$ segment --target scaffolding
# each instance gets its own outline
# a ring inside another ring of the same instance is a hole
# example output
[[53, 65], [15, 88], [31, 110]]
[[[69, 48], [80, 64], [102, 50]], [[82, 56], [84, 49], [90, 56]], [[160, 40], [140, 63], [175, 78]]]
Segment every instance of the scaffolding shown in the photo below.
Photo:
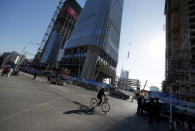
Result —
[[188, 0], [189, 1], [177, 0], [174, 0], [167, 2], [166, 9], [167, 28], [166, 32], [167, 30], [166, 38], [167, 36], [166, 55], [166, 83], [165, 81], [167, 88], [168, 91], [168, 86], [172, 86], [173, 92], [177, 94], [179, 99], [182, 100], [187, 101], [191, 101], [191, 102], [195, 100], [195, 95], [193, 94], [194, 90], [195, 80], [195, 75], [194, 77], [195, 72], [194, 63], [195, 65], [194, 58], [195, 58], [194, 54], [195, 48], [194, 49], [195, 41], [195, 12], [194, 14], [195, 8], [194, 4], [195, 5], [194, 1]]
[[169, 68], [168, 73], [169, 75], [167, 81], [168, 79], [168, 83], [174, 85], [173, 88], [173, 93], [179, 94], [178, 95], [179, 100], [184, 100], [191, 101], [191, 98], [193, 95], [191, 91], [192, 84], [193, 85], [195, 85], [195, 83], [193, 79], [191, 77], [195, 72], [195, 64], [194, 66], [191, 62], [191, 50], [181, 50], [176, 52], [174, 56], [170, 61], [168, 64]]
[[131, 79], [123, 78], [119, 78], [118, 83], [117, 83], [119, 88], [125, 90], [133, 89], [138, 90], [140, 90], [141, 84], [139, 80], [137, 79]]

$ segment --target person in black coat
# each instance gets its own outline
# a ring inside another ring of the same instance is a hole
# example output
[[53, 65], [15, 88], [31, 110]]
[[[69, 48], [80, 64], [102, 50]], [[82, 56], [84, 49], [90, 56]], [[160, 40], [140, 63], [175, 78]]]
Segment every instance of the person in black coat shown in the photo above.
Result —
[[106, 95], [104, 93], [104, 88], [103, 88], [101, 89], [100, 89], [97, 95], [97, 97], [99, 100], [98, 106], [99, 105], [102, 103], [102, 97], [105, 96], [106, 98]]
[[37, 75], [36, 71], [33, 76], [33, 79], [36, 80]]
[[149, 123], [152, 124], [153, 122], [153, 121], [155, 113], [154, 114], [155, 110], [155, 107], [154, 98], [151, 98], [150, 102], [148, 103], [149, 105], [148, 104], [148, 109]]
[[159, 102], [159, 99], [157, 98], [155, 98], [156, 101], [154, 105], [154, 111], [155, 115], [154, 113], [156, 121], [158, 124], [159, 122], [161, 110], [161, 106]]
[[145, 100], [143, 96], [140, 96], [137, 101], [138, 106], [137, 107], [137, 114], [142, 114], [143, 113], [144, 103], [145, 105]]

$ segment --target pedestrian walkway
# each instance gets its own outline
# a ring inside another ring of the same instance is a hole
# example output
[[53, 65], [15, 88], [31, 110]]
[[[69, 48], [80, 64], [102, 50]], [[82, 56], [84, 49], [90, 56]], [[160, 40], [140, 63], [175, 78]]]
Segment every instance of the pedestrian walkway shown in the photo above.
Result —
[[[47, 77], [43, 76], [38, 76], [37, 75], [36, 80], [42, 82], [43, 83], [47, 83]], [[29, 77], [33, 79], [33, 75], [23, 72], [22, 73], [20, 70], [19, 75], [23, 75]]]

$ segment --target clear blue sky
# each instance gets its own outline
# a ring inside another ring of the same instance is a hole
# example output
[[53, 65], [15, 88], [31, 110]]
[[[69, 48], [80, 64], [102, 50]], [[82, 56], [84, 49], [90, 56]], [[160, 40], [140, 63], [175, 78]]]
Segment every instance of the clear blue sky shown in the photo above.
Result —
[[[155, 85], [157, 86], [161, 86], [161, 83], [164, 78], [165, 44], [165, 32], [162, 26], [165, 24], [164, 7], [164, 0], [124, 0], [123, 18], [122, 21], [121, 34], [119, 54], [119, 61], [117, 71], [117, 73], [119, 76], [121, 68], [125, 69], [130, 71], [130, 78], [136, 78], [141, 80], [143, 86], [146, 79], [148, 83], [147, 90], [151, 86]], [[21, 53], [24, 47], [25, 43], [34, 42], [36, 43], [41, 42], [44, 33], [47, 27], [55, 9], [58, 3], [58, 0], [1, 0], [0, 9], [0, 18], [1, 16], [0, 25], [0, 53], [7, 51], [16, 51]], [[28, 53], [35, 54], [37, 50], [38, 46], [36, 45], [29, 45], [27, 48]], [[127, 59], [127, 52], [130, 51], [130, 57], [131, 58]], [[78, 0], [79, 3], [84, 4], [85, 0]], [[28, 57], [33, 57], [29, 55]]]

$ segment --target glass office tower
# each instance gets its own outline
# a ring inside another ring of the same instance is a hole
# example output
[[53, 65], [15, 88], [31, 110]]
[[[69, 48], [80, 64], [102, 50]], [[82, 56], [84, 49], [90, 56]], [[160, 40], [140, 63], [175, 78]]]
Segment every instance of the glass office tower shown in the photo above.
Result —
[[118, 53], [120, 37], [121, 24], [123, 7], [123, 0], [88, 0], [85, 5], [76, 24], [71, 36], [67, 43], [65, 45], [65, 50], [64, 55], [61, 62], [61, 65], [66, 67], [70, 69], [73, 75], [86, 79], [102, 81], [105, 78], [114, 78], [116, 73], [115, 69], [117, 65], [118, 59]]

